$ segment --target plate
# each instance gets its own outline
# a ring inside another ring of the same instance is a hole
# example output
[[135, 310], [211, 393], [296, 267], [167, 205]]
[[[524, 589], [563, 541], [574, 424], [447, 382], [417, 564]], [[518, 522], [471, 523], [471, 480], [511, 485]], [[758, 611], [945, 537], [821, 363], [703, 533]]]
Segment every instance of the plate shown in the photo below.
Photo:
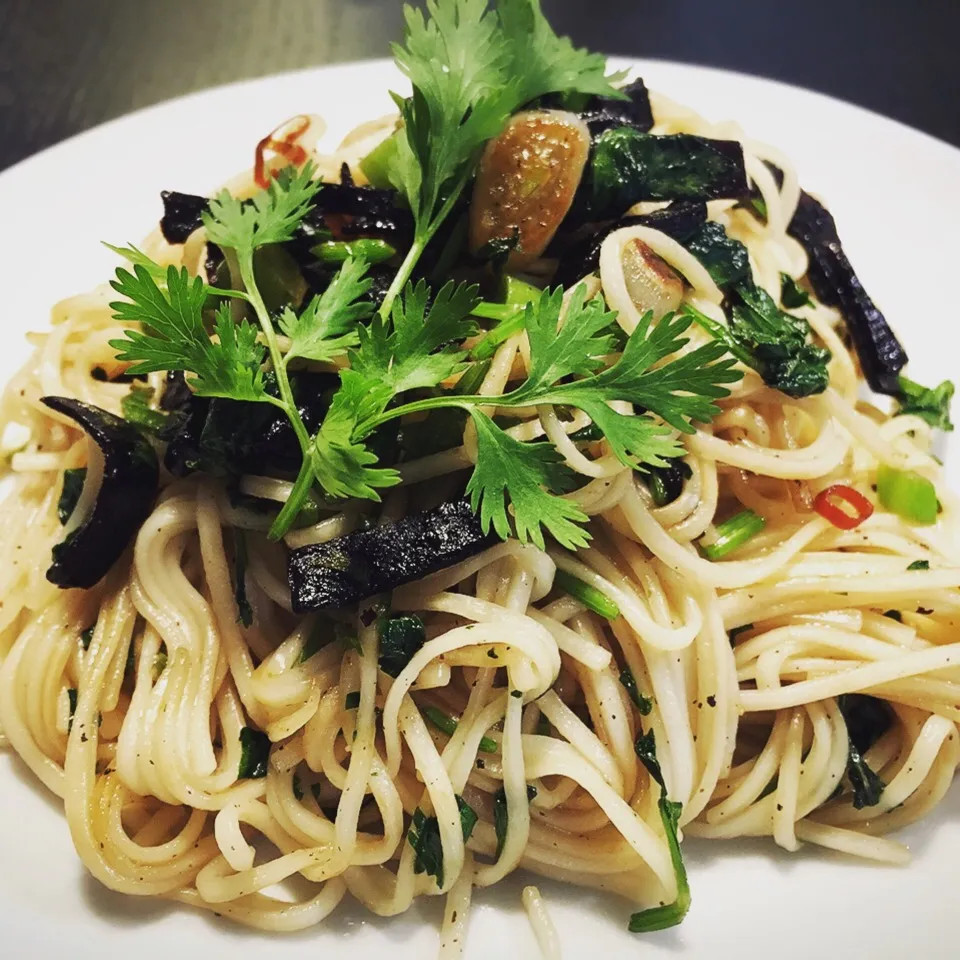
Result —
[[[304, 71], [215, 89], [147, 109], [75, 137], [0, 174], [0, 277], [2, 281], [0, 378], [5, 382], [27, 355], [22, 333], [45, 326], [52, 303], [105, 281], [116, 261], [97, 241], [136, 242], [159, 220], [161, 188], [205, 193], [252, 162], [253, 146], [279, 122], [302, 111], [326, 116], [331, 146], [356, 123], [389, 111], [388, 90], [398, 80], [391, 63], [377, 61]], [[540, 881], [569, 959], [598, 955], [721, 960], [799, 960], [823, 953], [857, 958], [921, 955], [927, 960], [956, 957], [956, 865], [960, 857], [960, 788], [955, 788], [930, 820], [901, 834], [916, 856], [907, 868], [871, 867], [811, 848], [791, 857], [768, 841], [686, 842], [693, 899], [691, 914], [681, 928], [640, 938], [625, 931], [630, 905], [614, 898]], [[850, 257], [867, 287], [907, 343], [913, 377], [929, 384], [957, 374], [958, 321], [948, 289], [960, 259], [960, 151], [890, 120], [833, 99], [777, 83], [715, 70], [651, 61], [625, 61], [654, 88], [714, 119], [736, 118], [753, 137], [778, 145], [794, 159], [804, 186], [827, 199]], [[0, 926], [11, 958], [38, 956], [90, 960], [131, 954], [142, 960], [202, 957], [206, 960], [261, 960], [267, 950], [287, 960], [349, 957], [368, 960], [389, 949], [392, 960], [418, 960], [435, 955], [442, 901], [433, 897], [402, 917], [381, 921], [346, 902], [323, 927], [286, 937], [251, 932], [179, 905], [112, 894], [86, 874], [73, 850], [59, 804], [6, 752], [0, 758]], [[519, 878], [476, 895], [466, 953], [468, 960], [539, 956], [520, 903]], [[949, 466], [960, 477], [960, 449], [955, 445]]]

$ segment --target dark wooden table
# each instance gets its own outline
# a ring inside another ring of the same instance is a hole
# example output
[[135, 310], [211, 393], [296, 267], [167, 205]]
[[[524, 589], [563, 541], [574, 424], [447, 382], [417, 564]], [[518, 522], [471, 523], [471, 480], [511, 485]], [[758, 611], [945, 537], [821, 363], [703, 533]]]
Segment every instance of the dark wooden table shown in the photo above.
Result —
[[[73, 134], [128, 111], [207, 86], [311, 65], [386, 55], [389, 41], [401, 35], [401, 0], [0, 0], [0, 169]], [[596, 50], [721, 66], [776, 78], [853, 100], [960, 146], [960, 54], [960, 2], [954, 0], [546, 0], [543, 5], [557, 28]]]

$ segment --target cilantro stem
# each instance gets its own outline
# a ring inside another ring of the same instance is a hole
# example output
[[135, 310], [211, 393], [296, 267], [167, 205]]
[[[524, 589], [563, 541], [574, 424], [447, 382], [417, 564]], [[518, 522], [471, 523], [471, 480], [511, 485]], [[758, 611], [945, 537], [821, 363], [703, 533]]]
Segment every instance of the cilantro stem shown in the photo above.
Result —
[[298, 410], [287, 373], [285, 358], [282, 354], [272, 320], [256, 283], [253, 264], [253, 250], [245, 250], [237, 253], [241, 278], [247, 293], [247, 299], [253, 308], [267, 343], [275, 373], [280, 402], [289, 418], [301, 448], [303, 460], [298, 477], [290, 496], [271, 527], [268, 536], [275, 540], [280, 539], [291, 526], [311, 487], [313, 478], [309, 457], [311, 439]]
[[456, 204], [475, 165], [471, 163], [466, 166], [459, 179], [450, 190], [436, 214], [421, 224], [419, 214], [416, 218], [418, 222], [414, 240], [390, 286], [379, 309], [379, 314], [382, 319], [388, 319], [394, 301], [412, 275], [416, 264], [429, 242]]
[[271, 526], [268, 536], [272, 539], [277, 540], [283, 537], [291, 527], [309, 498], [314, 480], [313, 470], [309, 459], [305, 454], [296, 480], [288, 498]]
[[393, 303], [410, 277], [417, 262], [425, 249], [429, 235], [415, 238], [389, 288], [379, 309], [379, 316], [386, 320], [389, 316]]

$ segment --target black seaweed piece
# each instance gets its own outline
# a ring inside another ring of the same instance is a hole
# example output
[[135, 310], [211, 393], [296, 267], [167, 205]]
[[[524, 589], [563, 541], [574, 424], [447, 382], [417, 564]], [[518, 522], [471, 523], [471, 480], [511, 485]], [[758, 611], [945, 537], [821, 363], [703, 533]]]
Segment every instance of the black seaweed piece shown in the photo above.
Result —
[[104, 464], [102, 481], [93, 509], [63, 541], [53, 547], [53, 561], [46, 574], [48, 580], [61, 588], [89, 588], [96, 584], [122, 555], [149, 514], [158, 493], [159, 471], [156, 454], [141, 432], [128, 422], [100, 408], [70, 398], [47, 396], [41, 400], [49, 408], [68, 417], [82, 427], [103, 453]]
[[193, 394], [186, 382], [184, 371], [167, 371], [163, 391], [158, 402], [159, 408], [164, 411], [169, 412], [180, 410], [187, 406], [192, 398]]
[[874, 392], [895, 396], [899, 394], [898, 375], [908, 362], [908, 357], [883, 315], [866, 292], [844, 252], [832, 216], [823, 205], [803, 191], [797, 209], [787, 231], [803, 246], [809, 257], [808, 278], [819, 300], [828, 305], [838, 307], [845, 320], [856, 350], [864, 376]]
[[[225, 476], [248, 472], [271, 475], [297, 473], [301, 463], [301, 451], [289, 419], [271, 405], [217, 398], [210, 399], [191, 396], [182, 407], [174, 431], [166, 438], [169, 442], [163, 463], [173, 476], [184, 476], [196, 471]], [[312, 435], [319, 429], [339, 379], [335, 374], [299, 371], [291, 375], [291, 387], [305, 426]]]
[[600, 252], [603, 241], [613, 232], [624, 227], [645, 226], [661, 231], [681, 243], [685, 243], [699, 231], [706, 221], [708, 211], [704, 202], [681, 201], [649, 214], [623, 217], [599, 228], [596, 232], [572, 245], [561, 257], [553, 282], [566, 288], [598, 269]]
[[630, 98], [626, 100], [603, 97], [598, 95], [590, 96], [580, 103], [576, 103], [583, 95], [556, 93], [540, 98], [537, 106], [548, 109], [569, 110], [578, 114], [587, 125], [593, 138], [610, 128], [627, 126], [642, 132], [647, 132], [655, 125], [648, 90], [643, 80], [639, 78], [620, 89]]
[[161, 231], [166, 241], [171, 244], [183, 244], [194, 230], [202, 226], [202, 215], [209, 207], [209, 200], [205, 197], [172, 191], [161, 191], [161, 197], [164, 208], [164, 214], [160, 222]]
[[467, 500], [445, 502], [435, 509], [410, 515], [395, 523], [357, 532], [323, 543], [306, 546], [290, 552], [288, 574], [294, 611], [298, 613], [342, 608], [416, 580], [469, 558], [498, 542], [497, 535], [485, 532]]
[[592, 136], [596, 136], [608, 129], [621, 126], [628, 126], [641, 132], [647, 132], [653, 127], [654, 122], [648, 90], [643, 80], [639, 78], [621, 89], [628, 96], [629, 100], [614, 99], [595, 96], [590, 98], [580, 115], [587, 124]]

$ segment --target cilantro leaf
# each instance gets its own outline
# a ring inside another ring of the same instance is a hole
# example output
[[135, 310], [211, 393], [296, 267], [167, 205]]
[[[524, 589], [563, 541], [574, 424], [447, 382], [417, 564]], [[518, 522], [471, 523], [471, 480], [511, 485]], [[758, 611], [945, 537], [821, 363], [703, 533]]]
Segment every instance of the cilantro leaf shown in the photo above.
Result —
[[226, 304], [222, 304], [216, 315], [215, 330], [219, 343], [211, 339], [205, 326], [202, 312], [206, 297], [205, 284], [198, 278], [190, 278], [185, 268], [168, 267], [164, 291], [145, 267], [135, 264], [133, 273], [119, 267], [111, 284], [116, 291], [129, 300], [110, 303], [117, 320], [144, 323], [145, 330], [125, 330], [126, 338], [109, 341], [119, 351], [117, 359], [133, 362], [128, 372], [135, 375], [158, 371], [179, 370], [195, 374], [189, 383], [199, 395], [253, 401], [268, 400], [261, 370], [267, 350], [257, 342], [257, 329], [246, 321], [235, 323]]
[[240, 253], [248, 253], [261, 246], [286, 242], [291, 239], [298, 224], [312, 207], [312, 201], [321, 183], [313, 178], [317, 168], [311, 163], [307, 163], [302, 168], [286, 167], [272, 180], [266, 189], [257, 193], [249, 201], [241, 201], [226, 190], [210, 201], [209, 209], [202, 214], [209, 240], [219, 246], [233, 249]]
[[603, 55], [575, 48], [569, 38], [557, 36], [542, 12], [540, 0], [497, 0], [497, 9], [510, 56], [510, 74], [518, 78], [518, 106], [550, 92], [579, 93], [627, 100], [628, 96], [611, 85], [626, 78], [627, 71], [606, 75], [606, 59]]
[[488, 531], [491, 525], [504, 540], [511, 535], [506, 502], [507, 494], [513, 509], [516, 538], [523, 542], [531, 541], [544, 550], [543, 527], [562, 545], [569, 549], [585, 546], [590, 538], [581, 525], [589, 519], [576, 502], [555, 496], [551, 491], [561, 491], [569, 485], [569, 472], [550, 443], [522, 443], [500, 429], [480, 408], [471, 408], [470, 413], [477, 430], [478, 448], [477, 465], [467, 487], [473, 509], [479, 512], [483, 530]]
[[167, 269], [152, 259], [148, 255], [132, 244], [126, 247], [118, 247], [104, 242], [103, 245], [133, 265], [139, 265], [148, 271], [152, 277], [162, 283], [166, 281]]
[[901, 375], [899, 379], [899, 414], [911, 414], [920, 417], [933, 427], [948, 432], [953, 430], [953, 425], [950, 419], [950, 407], [955, 390], [954, 384], [950, 381], [945, 381], [935, 388], [927, 388]]
[[464, 369], [463, 360], [465, 356], [458, 343], [476, 330], [470, 315], [479, 300], [476, 287], [449, 282], [442, 288], [428, 308], [430, 291], [422, 280], [414, 286], [408, 284], [403, 296], [394, 302], [390, 322], [376, 315], [369, 327], [359, 329], [360, 347], [350, 355], [351, 369], [369, 380], [388, 386], [394, 395], [416, 388], [433, 387]]
[[[683, 454], [670, 429], [645, 415], [626, 416], [610, 408], [609, 401], [627, 401], [659, 416], [672, 427], [686, 433], [694, 432], [690, 421], [709, 421], [718, 411], [712, 401], [729, 394], [721, 384], [738, 381], [742, 374], [732, 369], [735, 359], [725, 356], [727, 350], [722, 343], [710, 343], [666, 363], [661, 363], [689, 342], [682, 335], [692, 323], [688, 316], [666, 316], [654, 327], [649, 313], [629, 338], [619, 359], [610, 368], [588, 376], [612, 348], [612, 336], [596, 336], [613, 319], [598, 298], [584, 304], [583, 287], [571, 299], [563, 326], [557, 329], [560, 311], [559, 298], [545, 293], [536, 308], [529, 306], [524, 319], [531, 345], [531, 369], [529, 378], [519, 388], [497, 402], [505, 407], [544, 403], [574, 406], [586, 412], [603, 434], [620, 460], [633, 467], [646, 463], [659, 468], [667, 465], [665, 461]], [[584, 378], [561, 383], [556, 382], [577, 373]]]
[[527, 304], [522, 321], [529, 337], [531, 362], [528, 378], [515, 394], [521, 404], [530, 402], [524, 399], [553, 386], [558, 381], [570, 375], [590, 375], [603, 366], [603, 357], [614, 351], [614, 338], [609, 332], [601, 336], [601, 331], [609, 331], [617, 315], [608, 311], [601, 297], [586, 301], [586, 287], [581, 283], [572, 295], [564, 322], [560, 327], [563, 292], [560, 288], [543, 291], [538, 302]]
[[407, 136], [400, 138], [394, 164], [389, 173], [392, 183], [407, 197], [419, 227], [432, 225], [442, 195], [466, 177], [468, 165], [484, 142], [499, 133], [511, 109], [503, 93], [509, 61], [495, 13], [487, 9], [487, 0], [427, 0], [428, 19], [417, 8], [405, 6], [405, 45], [392, 45], [398, 67], [411, 81], [414, 91], [411, 99], [397, 100]]
[[373, 306], [362, 299], [373, 283], [367, 275], [368, 264], [363, 260], [350, 258], [345, 262], [322, 295], [314, 297], [298, 317], [288, 306], [278, 320], [282, 332], [290, 338], [291, 344], [285, 356], [287, 362], [296, 357], [323, 362], [346, 353], [347, 349], [360, 345], [356, 329], [358, 322], [369, 317]]
[[310, 461], [314, 475], [329, 496], [341, 498], [357, 497], [379, 501], [377, 489], [393, 486], [400, 482], [400, 475], [393, 469], [374, 468], [377, 456], [353, 437], [360, 431], [358, 424], [383, 408], [391, 397], [389, 385], [373, 383], [354, 371], [346, 370], [341, 372], [341, 387], [335, 396], [310, 451]]

